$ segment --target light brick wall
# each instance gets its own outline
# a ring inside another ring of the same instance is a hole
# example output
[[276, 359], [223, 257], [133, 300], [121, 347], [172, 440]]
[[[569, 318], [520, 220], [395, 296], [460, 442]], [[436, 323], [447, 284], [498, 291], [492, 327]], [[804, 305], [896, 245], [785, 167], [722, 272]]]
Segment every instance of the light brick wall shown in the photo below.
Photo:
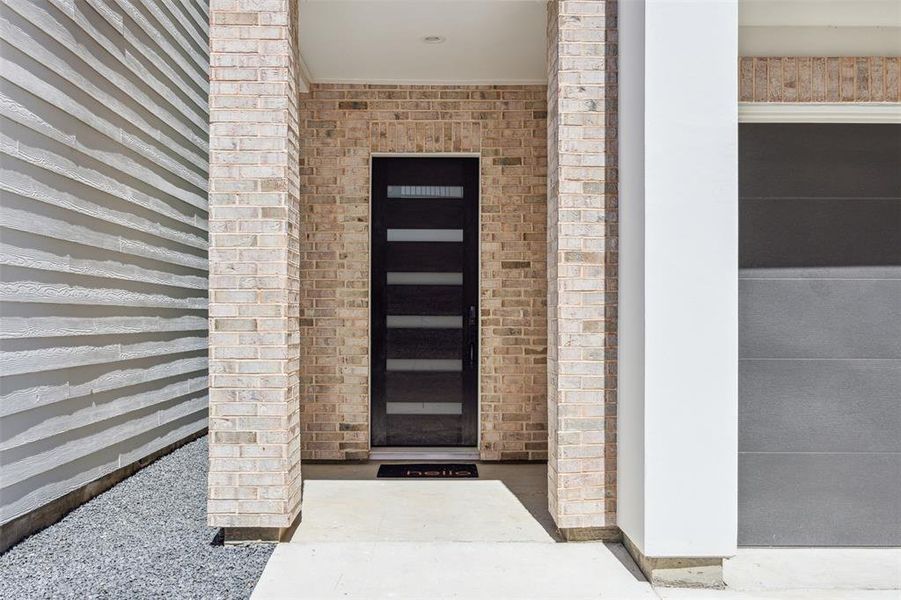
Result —
[[901, 102], [901, 57], [877, 57], [745, 57], [740, 60], [739, 71], [739, 99], [743, 102]]
[[288, 528], [298, 513], [300, 504], [299, 355], [299, 259], [298, 254], [299, 190], [297, 56], [297, 0], [211, 0], [210, 167], [210, 461], [208, 517], [210, 526], [250, 528]]
[[550, 512], [561, 530], [581, 530], [615, 525], [615, 474], [616, 462], [615, 413], [617, 258], [616, 158], [616, 2], [595, 0], [551, 0], [548, 7], [548, 205], [548, 312], [549, 316], [548, 385], [549, 423], [548, 499]]
[[544, 459], [546, 455], [546, 178], [546, 91], [544, 86], [398, 86], [321, 84], [301, 96], [302, 146], [301, 282], [301, 402], [304, 458], [335, 460], [367, 458], [369, 446], [369, 234], [370, 156], [372, 152], [473, 152], [481, 155], [481, 453], [484, 460]]

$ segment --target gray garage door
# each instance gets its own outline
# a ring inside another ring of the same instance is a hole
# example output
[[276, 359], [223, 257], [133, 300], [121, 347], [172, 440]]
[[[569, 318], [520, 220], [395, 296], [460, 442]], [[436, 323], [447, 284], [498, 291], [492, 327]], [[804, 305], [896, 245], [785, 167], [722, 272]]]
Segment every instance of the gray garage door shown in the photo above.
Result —
[[739, 543], [743, 545], [901, 546], [901, 126], [878, 124], [744, 124], [740, 130], [740, 310]]

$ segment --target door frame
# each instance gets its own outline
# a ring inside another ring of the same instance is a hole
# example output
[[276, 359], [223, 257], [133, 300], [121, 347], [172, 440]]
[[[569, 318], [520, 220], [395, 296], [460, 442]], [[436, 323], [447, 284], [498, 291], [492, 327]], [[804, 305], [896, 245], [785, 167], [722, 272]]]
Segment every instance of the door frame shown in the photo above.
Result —
[[[369, 181], [367, 223], [367, 251], [368, 255], [367, 284], [367, 323], [368, 329], [367, 400], [368, 440], [370, 459], [374, 453], [387, 456], [400, 454], [403, 458], [426, 460], [442, 460], [446, 453], [448, 459], [464, 459], [465, 451], [480, 453], [482, 415], [481, 408], [482, 392], [481, 385], [482, 339], [481, 330], [482, 260], [482, 246], [481, 242], [482, 222], [481, 202], [482, 194], [482, 158], [480, 152], [370, 152], [368, 171]], [[372, 326], [372, 242], [373, 208], [372, 181], [374, 158], [476, 158], [478, 163], [477, 210], [476, 228], [478, 236], [477, 251], [476, 287], [478, 292], [476, 299], [476, 318], [478, 333], [478, 359], [476, 365], [476, 412], [477, 416], [476, 445], [467, 447], [412, 447], [396, 448], [388, 446], [373, 450], [372, 441]], [[473, 460], [479, 457], [469, 455], [466, 459]]]

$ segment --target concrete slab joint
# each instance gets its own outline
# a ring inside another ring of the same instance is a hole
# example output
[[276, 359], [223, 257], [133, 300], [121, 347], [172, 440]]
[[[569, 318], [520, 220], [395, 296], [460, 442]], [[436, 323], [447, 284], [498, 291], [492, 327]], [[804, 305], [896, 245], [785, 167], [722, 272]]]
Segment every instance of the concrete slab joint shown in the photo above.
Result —
[[300, 439], [298, 398], [299, 338], [299, 168], [297, 0], [273, 0], [242, 4], [230, 0], [212, 0], [210, 8], [210, 304], [210, 459], [208, 524], [225, 528], [226, 537], [241, 540], [279, 537], [295, 520], [300, 510]]

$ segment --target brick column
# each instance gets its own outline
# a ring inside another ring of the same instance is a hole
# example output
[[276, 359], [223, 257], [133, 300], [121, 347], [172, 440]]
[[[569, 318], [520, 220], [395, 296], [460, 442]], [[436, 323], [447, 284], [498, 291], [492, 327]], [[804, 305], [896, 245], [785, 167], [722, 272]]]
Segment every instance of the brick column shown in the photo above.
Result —
[[616, 264], [616, 48], [615, 1], [591, 0], [550, 0], [548, 8], [548, 386], [549, 433], [548, 488], [549, 509], [557, 525], [568, 539], [597, 539], [615, 535], [615, 486]]
[[297, 0], [211, 0], [210, 147], [210, 458], [208, 524], [226, 528], [226, 539], [273, 539], [293, 523], [300, 510], [299, 367], [299, 185]]

